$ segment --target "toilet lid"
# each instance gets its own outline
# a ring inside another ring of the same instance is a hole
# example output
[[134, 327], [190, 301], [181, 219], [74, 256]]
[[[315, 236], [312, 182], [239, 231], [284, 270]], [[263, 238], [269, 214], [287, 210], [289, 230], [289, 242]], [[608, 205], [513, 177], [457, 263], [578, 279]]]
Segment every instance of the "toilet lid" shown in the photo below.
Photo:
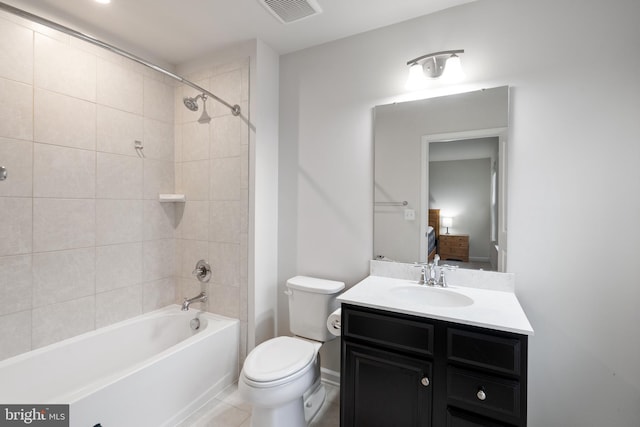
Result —
[[251, 380], [258, 382], [269, 382], [288, 377], [301, 370], [314, 360], [316, 353], [316, 346], [309, 342], [296, 338], [283, 336], [271, 339], [259, 345], [250, 353], [245, 361], [243, 368], [245, 376]]

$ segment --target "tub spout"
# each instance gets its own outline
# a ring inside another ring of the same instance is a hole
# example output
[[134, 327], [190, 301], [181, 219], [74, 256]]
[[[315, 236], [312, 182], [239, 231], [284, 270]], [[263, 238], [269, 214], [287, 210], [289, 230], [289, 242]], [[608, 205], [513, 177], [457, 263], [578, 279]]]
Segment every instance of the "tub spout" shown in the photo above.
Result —
[[190, 304], [194, 303], [195, 302], [206, 302], [208, 298], [208, 297], [205, 292], [201, 292], [200, 294], [192, 298], [188, 299], [185, 296], [182, 306], [182, 311], [187, 311], [189, 308]]

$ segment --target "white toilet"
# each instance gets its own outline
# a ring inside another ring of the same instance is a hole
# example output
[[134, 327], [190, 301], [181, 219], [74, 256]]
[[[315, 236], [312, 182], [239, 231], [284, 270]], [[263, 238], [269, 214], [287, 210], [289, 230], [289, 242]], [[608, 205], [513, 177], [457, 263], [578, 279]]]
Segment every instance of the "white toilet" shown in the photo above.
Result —
[[307, 427], [309, 422], [320, 408], [325, 398], [325, 390], [320, 381], [320, 363], [318, 351], [323, 343], [337, 338], [328, 331], [326, 322], [329, 315], [339, 306], [336, 297], [344, 288], [345, 283], [302, 276], [297, 276], [288, 280], [286, 293], [289, 297], [290, 330], [295, 337], [277, 337], [264, 342], [256, 347], [246, 358], [238, 383], [239, 391], [244, 400], [252, 405], [252, 427]]

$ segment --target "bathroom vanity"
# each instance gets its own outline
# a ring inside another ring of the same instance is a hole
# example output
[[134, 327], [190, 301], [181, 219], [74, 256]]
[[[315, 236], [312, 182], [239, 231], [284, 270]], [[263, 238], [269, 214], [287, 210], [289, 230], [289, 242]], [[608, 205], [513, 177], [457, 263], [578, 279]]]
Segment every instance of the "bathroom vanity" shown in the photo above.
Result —
[[441, 289], [418, 285], [416, 281], [370, 276], [339, 297], [342, 307], [341, 394], [341, 427], [351, 426], [490, 427], [526, 426], [527, 398], [527, 338], [533, 331], [513, 292], [457, 286]]

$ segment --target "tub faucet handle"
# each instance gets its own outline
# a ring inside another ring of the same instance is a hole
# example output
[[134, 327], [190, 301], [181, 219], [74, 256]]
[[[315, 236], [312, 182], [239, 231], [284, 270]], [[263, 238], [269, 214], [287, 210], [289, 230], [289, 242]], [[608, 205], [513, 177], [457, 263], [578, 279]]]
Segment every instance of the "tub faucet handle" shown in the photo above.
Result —
[[197, 263], [195, 268], [192, 273], [199, 281], [204, 283], [209, 281], [211, 276], [211, 268], [209, 264], [204, 259], [200, 259]]

